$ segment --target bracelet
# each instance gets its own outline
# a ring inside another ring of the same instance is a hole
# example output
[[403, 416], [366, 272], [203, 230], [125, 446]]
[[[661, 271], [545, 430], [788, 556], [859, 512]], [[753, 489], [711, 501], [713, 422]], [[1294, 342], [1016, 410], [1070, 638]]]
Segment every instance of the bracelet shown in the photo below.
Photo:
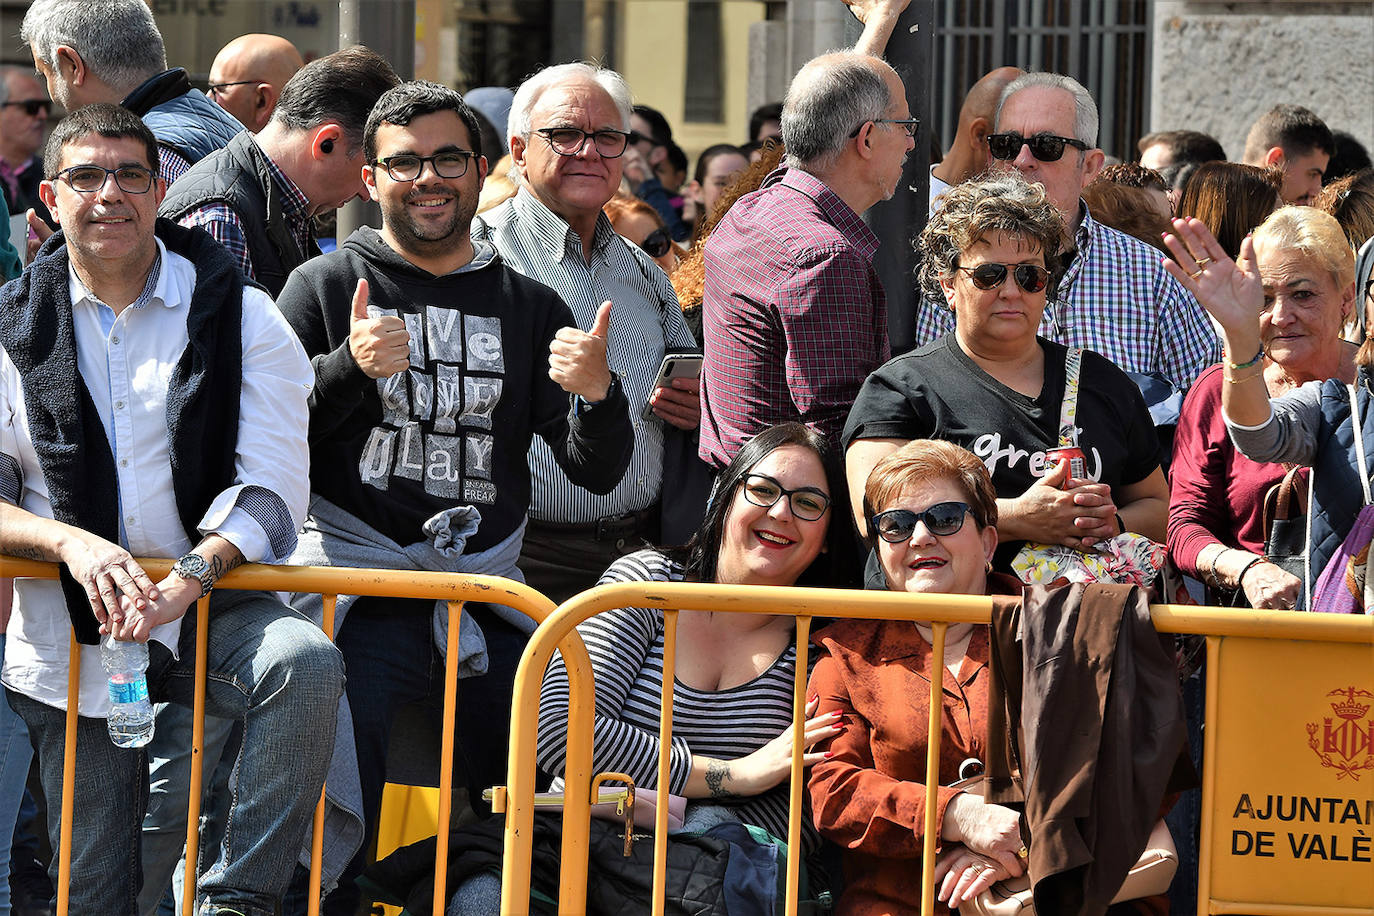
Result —
[[1223, 378], [1226, 383], [1231, 384], [1236, 384], [1251, 381], [1249, 380], [1263, 376], [1263, 369], [1262, 367], [1257, 371], [1238, 378], [1233, 376], [1226, 372], [1223, 372]]
[[1252, 558], [1242, 569], [1236, 580], [1236, 587], [1243, 590], [1243, 576], [1254, 566], [1261, 563], [1266, 562], [1266, 558], [1261, 556]]
[[1250, 361], [1243, 363], [1234, 363], [1229, 361], [1229, 354], [1225, 364], [1228, 369], [1237, 370], [1248, 368], [1259, 364], [1265, 355], [1262, 345], [1259, 351]]
[[1233, 549], [1222, 545], [1222, 549], [1215, 554], [1203, 578], [1207, 585], [1218, 590], [1224, 587], [1219, 579], [1217, 569], [1217, 563], [1224, 554]]

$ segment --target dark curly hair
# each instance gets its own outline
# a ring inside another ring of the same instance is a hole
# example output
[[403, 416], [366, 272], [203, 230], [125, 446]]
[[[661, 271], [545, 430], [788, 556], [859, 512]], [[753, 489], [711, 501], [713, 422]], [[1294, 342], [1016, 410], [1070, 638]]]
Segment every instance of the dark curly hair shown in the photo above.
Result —
[[1053, 299], [1063, 268], [1061, 254], [1064, 242], [1064, 224], [1062, 216], [1049, 199], [1041, 185], [1029, 183], [1016, 172], [991, 173], [955, 186], [943, 195], [939, 209], [933, 214], [914, 244], [920, 261], [918, 282], [926, 297], [936, 302], [945, 301], [940, 280], [953, 278], [961, 253], [995, 233], [1004, 233], [1041, 248], [1050, 277], [1046, 300]]

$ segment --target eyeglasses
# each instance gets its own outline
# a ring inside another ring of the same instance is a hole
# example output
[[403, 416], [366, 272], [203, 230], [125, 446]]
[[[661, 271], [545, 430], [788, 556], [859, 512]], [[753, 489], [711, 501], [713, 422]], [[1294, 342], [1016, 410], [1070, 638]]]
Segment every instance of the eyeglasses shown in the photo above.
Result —
[[3, 103], [3, 107], [22, 107], [27, 115], [31, 117], [35, 117], [41, 114], [46, 115], [50, 112], [52, 104], [49, 100], [37, 99], [19, 101], [8, 101]]
[[767, 475], [757, 474], [749, 474], [744, 477], [743, 493], [746, 500], [754, 505], [765, 508], [771, 508], [784, 496], [788, 497], [790, 510], [799, 519], [809, 521], [819, 520], [826, 512], [830, 505], [830, 498], [814, 487], [805, 487], [793, 490], [782, 487], [780, 483]]
[[464, 176], [468, 168], [469, 161], [476, 157], [476, 153], [468, 150], [449, 150], [425, 157], [408, 154], [395, 155], [378, 161], [373, 165], [381, 165], [393, 180], [404, 182], [418, 180], [426, 163], [430, 163], [436, 175], [444, 179], [456, 179]]
[[149, 192], [154, 176], [150, 170], [142, 166], [132, 165], [121, 166], [115, 169], [107, 169], [94, 165], [78, 165], [60, 171], [52, 178], [65, 180], [73, 190], [82, 193], [92, 193], [100, 191], [105, 185], [109, 176], [113, 175], [117, 186], [123, 191], [130, 194], [143, 194]]
[[642, 241], [637, 244], [645, 253], [654, 258], [664, 257], [671, 248], [672, 242], [666, 230], [662, 228], [657, 228]]
[[1090, 147], [1078, 139], [1047, 134], [1037, 134], [1031, 137], [1025, 137], [1016, 132], [989, 134], [987, 139], [991, 155], [996, 159], [1006, 161], [1013, 160], [1018, 156], [1023, 145], [1029, 147], [1032, 157], [1041, 162], [1054, 162], [1061, 159], [1066, 144], [1084, 152]]
[[603, 129], [591, 132], [571, 127], [543, 128], [534, 130], [548, 142], [555, 153], [562, 156], [570, 157], [580, 155], [590, 138], [596, 151], [601, 157], [611, 159], [620, 157], [624, 153], [633, 132], [610, 129]]
[[871, 527], [883, 541], [896, 544], [912, 538], [917, 521], [923, 522], [930, 534], [938, 536], [951, 536], [963, 528], [965, 515], [973, 511], [965, 502], [950, 501], [935, 504], [920, 512], [904, 509], [892, 509], [873, 515], [870, 521]]
[[860, 124], [848, 135], [852, 138], [856, 138], [866, 123], [882, 124], [891, 124], [901, 126], [908, 136], [914, 138], [920, 122], [919, 118], [897, 119], [877, 118], [879, 119], [871, 119]]
[[991, 290], [1001, 287], [1010, 269], [1018, 286], [1026, 293], [1036, 293], [1046, 289], [1049, 277], [1049, 271], [1042, 266], [1031, 264], [1008, 265], [994, 262], [986, 262], [972, 267], [958, 267], [954, 269], [967, 272], [974, 286], [981, 290]]
[[637, 131], [631, 130], [628, 136], [628, 143], [631, 145], [636, 145], [642, 142], [649, 142], [653, 147], [657, 148], [662, 146], [662, 144], [657, 143], [653, 136], [644, 134]]
[[244, 80], [216, 83], [207, 85], [206, 92], [207, 95], [213, 97], [224, 92], [227, 88], [243, 85], [255, 85], [261, 81], [255, 80]]

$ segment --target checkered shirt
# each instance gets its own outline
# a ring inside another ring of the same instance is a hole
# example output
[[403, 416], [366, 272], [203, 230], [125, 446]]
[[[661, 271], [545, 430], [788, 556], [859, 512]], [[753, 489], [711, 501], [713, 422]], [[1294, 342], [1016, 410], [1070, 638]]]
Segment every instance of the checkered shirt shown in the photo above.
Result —
[[[236, 260], [246, 277], [256, 279], [246, 237], [245, 228], [237, 212], [224, 203], [212, 203], [186, 213], [178, 221], [182, 226], [203, 228], [227, 249]], [[310, 232], [309, 201], [301, 191], [263, 150], [271, 178], [281, 194], [283, 215], [286, 225], [303, 252], [310, 250]]]
[[165, 182], [169, 186], [188, 171], [192, 164], [185, 156], [178, 151], [166, 145], [158, 144], [158, 174]]
[[767, 426], [797, 419], [837, 440], [865, 377], [889, 358], [885, 293], [872, 262], [880, 241], [849, 206], [819, 179], [799, 169], [783, 169], [771, 174], [760, 189], [738, 200], [712, 234], [705, 248], [703, 411], [700, 449], [702, 458], [719, 469], [729, 461], [745, 441]]
[[[1207, 317], [1193, 297], [1162, 268], [1159, 250], [1094, 220], [1084, 204], [1082, 221], [1074, 237], [1078, 252], [1059, 284], [1057, 300], [1048, 302], [1038, 331], [1039, 335], [1064, 345], [1094, 350], [1128, 372], [1163, 375], [1179, 392], [1188, 389], [1197, 375], [1220, 358], [1221, 345]], [[916, 347], [923, 345], [954, 329], [954, 316], [944, 303], [921, 302], [916, 321]]]

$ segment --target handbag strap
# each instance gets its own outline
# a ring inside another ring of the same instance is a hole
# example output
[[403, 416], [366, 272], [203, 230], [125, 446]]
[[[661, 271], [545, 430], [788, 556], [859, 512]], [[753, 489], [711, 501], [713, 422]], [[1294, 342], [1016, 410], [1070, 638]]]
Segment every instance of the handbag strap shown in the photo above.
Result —
[[1360, 479], [1363, 492], [1364, 505], [1367, 506], [1374, 502], [1371, 498], [1369, 478], [1359, 412], [1356, 386], [1352, 384], [1347, 386], [1351, 405], [1351, 421]]
[[1077, 438], [1075, 420], [1083, 350], [1079, 348], [1068, 348], [1065, 358], [1065, 387], [1061, 407], [1058, 437], [1058, 447], [1077, 446]]

